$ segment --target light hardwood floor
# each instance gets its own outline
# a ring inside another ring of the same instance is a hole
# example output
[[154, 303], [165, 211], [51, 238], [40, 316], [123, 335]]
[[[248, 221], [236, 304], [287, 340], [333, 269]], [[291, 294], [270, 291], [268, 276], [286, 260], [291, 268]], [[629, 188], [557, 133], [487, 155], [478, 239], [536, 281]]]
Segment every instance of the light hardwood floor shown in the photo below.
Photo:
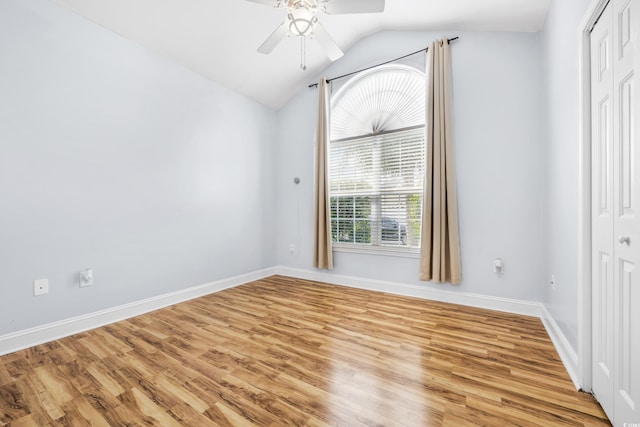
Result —
[[246, 425], [435, 426], [507, 426], [587, 426], [610, 425], [593, 397], [575, 390], [539, 319], [275, 276], [101, 328], [0, 357], [0, 425], [21, 426], [180, 426]]

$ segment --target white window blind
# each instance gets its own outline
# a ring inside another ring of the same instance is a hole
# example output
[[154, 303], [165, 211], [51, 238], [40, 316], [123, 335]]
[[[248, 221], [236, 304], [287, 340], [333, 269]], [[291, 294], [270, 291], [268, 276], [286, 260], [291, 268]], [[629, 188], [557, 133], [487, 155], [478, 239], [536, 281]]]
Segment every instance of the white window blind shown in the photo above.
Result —
[[334, 141], [359, 136], [375, 134], [412, 127], [425, 124], [426, 113], [425, 106], [425, 78], [424, 74], [410, 67], [396, 65], [379, 67], [356, 76], [342, 87], [332, 98], [331, 113], [330, 140]]
[[425, 136], [424, 125], [411, 128], [391, 131], [376, 135], [350, 138], [331, 142], [329, 149], [329, 169], [332, 240], [337, 244], [368, 246], [392, 246], [406, 248], [419, 248], [422, 204], [423, 181], [425, 161]]

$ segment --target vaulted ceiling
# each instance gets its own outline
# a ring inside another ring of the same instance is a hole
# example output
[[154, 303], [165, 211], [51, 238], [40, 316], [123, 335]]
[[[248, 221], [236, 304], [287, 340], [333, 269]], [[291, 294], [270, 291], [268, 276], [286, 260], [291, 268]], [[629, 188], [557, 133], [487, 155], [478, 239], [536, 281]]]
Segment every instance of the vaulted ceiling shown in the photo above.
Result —
[[[237, 92], [241, 93], [275, 110], [283, 105], [313, 76], [328, 66], [330, 61], [314, 41], [307, 43], [306, 72], [300, 69], [300, 43], [297, 37], [288, 37], [267, 56], [255, 51], [284, 19], [285, 11], [242, 0], [54, 0], [86, 18]], [[347, 52], [358, 40], [382, 30], [444, 30], [536, 32], [543, 26], [551, 0], [386, 0], [385, 12], [378, 14], [323, 15], [319, 19], [343, 51]]]

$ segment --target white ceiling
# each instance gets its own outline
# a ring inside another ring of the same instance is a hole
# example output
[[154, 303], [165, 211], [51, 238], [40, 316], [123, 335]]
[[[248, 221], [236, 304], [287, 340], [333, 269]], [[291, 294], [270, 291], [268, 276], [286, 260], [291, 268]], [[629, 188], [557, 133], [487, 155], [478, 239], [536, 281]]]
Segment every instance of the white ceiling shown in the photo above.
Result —
[[[283, 105], [314, 75], [326, 68], [330, 62], [313, 41], [307, 44], [307, 72], [300, 71], [300, 43], [296, 37], [287, 38], [269, 55], [257, 54], [256, 49], [284, 19], [285, 11], [242, 0], [55, 0], [86, 18], [135, 42], [167, 57], [206, 77], [275, 109]], [[334, 15], [321, 15], [320, 20], [345, 52], [359, 40], [381, 30], [457, 30], [480, 31], [539, 31], [543, 25], [551, 0], [387, 0], [385, 12], [380, 14]]]

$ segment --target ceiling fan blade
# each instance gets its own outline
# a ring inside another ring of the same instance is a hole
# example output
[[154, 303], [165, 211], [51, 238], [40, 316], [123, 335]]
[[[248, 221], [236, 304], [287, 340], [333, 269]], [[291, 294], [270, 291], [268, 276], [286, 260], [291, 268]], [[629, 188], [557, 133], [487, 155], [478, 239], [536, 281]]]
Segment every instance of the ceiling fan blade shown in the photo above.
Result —
[[276, 46], [278, 44], [286, 37], [289, 31], [289, 28], [286, 21], [277, 27], [274, 31], [264, 42], [257, 50], [260, 53], [267, 54], [271, 53]]
[[385, 0], [328, 0], [325, 4], [326, 12], [328, 14], [345, 14], [368, 13], [380, 13], [384, 11], [385, 7]]
[[314, 31], [314, 37], [323, 49], [331, 61], [335, 61], [345, 55], [328, 32], [319, 22]]
[[264, 5], [269, 6], [276, 7], [277, 3], [278, 3], [277, 0], [245, 0], [247, 1]]

